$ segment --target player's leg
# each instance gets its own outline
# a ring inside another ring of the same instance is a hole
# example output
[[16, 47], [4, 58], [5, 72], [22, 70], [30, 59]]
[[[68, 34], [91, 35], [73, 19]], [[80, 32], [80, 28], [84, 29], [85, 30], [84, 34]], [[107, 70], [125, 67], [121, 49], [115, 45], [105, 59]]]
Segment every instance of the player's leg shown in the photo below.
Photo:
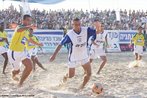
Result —
[[16, 76], [19, 74], [20, 70], [20, 64], [21, 66], [20, 61], [21, 60], [15, 60], [11, 62], [11, 59], [10, 61], [11, 65], [13, 66], [12, 75], [12, 79], [16, 81], [19, 81], [19, 78]]
[[38, 59], [36, 55], [34, 58], [36, 64], [41, 68], [46, 71], [47, 69], [43, 67], [43, 66], [39, 60]]
[[3, 73], [4, 74], [5, 74], [5, 70], [8, 63], [8, 59], [7, 52], [3, 53], [2, 56], [3, 56], [5, 60], [4, 60]]
[[89, 54], [90, 56], [90, 63], [94, 62], [92, 61], [97, 58], [96, 51], [95, 49], [91, 49]]
[[80, 89], [83, 89], [87, 83], [90, 79], [91, 75], [91, 66], [89, 61], [88, 63], [87, 63], [83, 65], [82, 66], [84, 70], [85, 72], [86, 70], [86, 74], [85, 74], [83, 82], [81, 86], [80, 85]]
[[[95, 49], [88, 50], [91, 51], [89, 53], [90, 59], [90, 63], [92, 63], [94, 59], [98, 58], [97, 57]], [[84, 69], [84, 75], [87, 73]]]
[[70, 68], [69, 67], [68, 72], [63, 78], [63, 82], [66, 82], [68, 78], [71, 78], [75, 76], [75, 68]]
[[36, 68], [35, 56], [31, 56], [31, 58], [33, 65], [33, 69], [35, 72]]
[[[90, 63], [94, 62], [93, 61], [92, 57], [90, 60]], [[86, 69], [85, 71], [84, 69], [84, 76], [87, 72]]]
[[93, 61], [93, 59], [90, 59], [90, 63], [94, 62]]
[[142, 60], [142, 56], [140, 55], [139, 54], [138, 60]]
[[100, 65], [100, 67], [97, 73], [98, 74], [100, 74], [100, 72], [105, 65], [107, 61], [107, 60], [106, 56], [101, 56], [99, 57], [103, 60], [102, 61]]
[[135, 60], [136, 60], [140, 59], [137, 57], [139, 56], [138, 53], [135, 53]]
[[23, 83], [30, 74], [32, 70], [32, 63], [30, 59], [27, 58], [23, 60], [22, 63], [23, 63], [25, 67], [23, 72], [22, 75], [21, 80], [20, 78], [19, 86], [22, 86]]
[[142, 60], [143, 51], [143, 47], [139, 47], [138, 55], [138, 59], [139, 61]]
[[19, 78], [17, 77], [18, 73], [19, 75], [20, 69], [16, 70], [14, 69], [12, 72], [12, 79], [16, 81], [19, 81]]
[[12, 72], [12, 79], [16, 81], [19, 81], [19, 78], [16, 76], [19, 74], [20, 70], [20, 65], [19, 67], [20, 63], [20, 59], [18, 58], [17, 57], [17, 53], [14, 53], [14, 51], [10, 50], [9, 49], [7, 53], [9, 61], [13, 69]]

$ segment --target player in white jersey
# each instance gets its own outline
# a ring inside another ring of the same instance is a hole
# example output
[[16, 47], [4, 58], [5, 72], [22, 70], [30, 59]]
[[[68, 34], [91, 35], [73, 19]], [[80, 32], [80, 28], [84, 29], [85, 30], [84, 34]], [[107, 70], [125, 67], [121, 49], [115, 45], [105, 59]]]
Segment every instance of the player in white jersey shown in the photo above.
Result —
[[[99, 58], [100, 57], [102, 61], [100, 65], [100, 67], [97, 73], [98, 74], [100, 74], [100, 72], [105, 65], [107, 61], [105, 50], [106, 47], [108, 47], [107, 36], [107, 35], [104, 31], [104, 26], [102, 23], [101, 26], [99, 30], [96, 35], [96, 40], [93, 42], [92, 43], [90, 51], [90, 61], [92, 64], [93, 59]], [[96, 20], [95, 22], [97, 22]]]
[[88, 53], [87, 47], [89, 38], [91, 35], [92, 37], [91, 41], [92, 40], [94, 41], [96, 37], [96, 30], [92, 29], [88, 27], [89, 28], [85, 27], [81, 27], [81, 23], [79, 19], [77, 18], [73, 20], [73, 29], [68, 32], [66, 36], [65, 36], [61, 42], [57, 47], [55, 51], [51, 57], [50, 60], [51, 62], [55, 59], [57, 54], [61, 48], [62, 46], [63, 45], [69, 43], [71, 44], [71, 46], [69, 50], [69, 57], [68, 61], [69, 59], [68, 65], [69, 69], [68, 73], [64, 76], [63, 81], [64, 82], [66, 82], [68, 78], [70, 78], [74, 77], [75, 73], [75, 67], [78, 65], [82, 65], [83, 68], [86, 73], [84, 77], [84, 79], [82, 83], [82, 84], [79, 89], [83, 89], [85, 85], [86, 85], [90, 78], [91, 74], [91, 67], [89, 58]]

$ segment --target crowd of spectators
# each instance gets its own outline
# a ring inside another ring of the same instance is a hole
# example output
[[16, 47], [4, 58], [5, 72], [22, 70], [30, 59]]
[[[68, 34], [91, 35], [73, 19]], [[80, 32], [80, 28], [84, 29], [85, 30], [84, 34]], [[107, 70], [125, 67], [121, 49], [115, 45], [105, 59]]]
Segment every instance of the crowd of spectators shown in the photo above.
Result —
[[[118, 11], [112, 10], [95, 10], [87, 11], [79, 10], [81, 11], [75, 10], [65, 10], [63, 9], [55, 11], [50, 9], [50, 10], [46, 11], [48, 10], [39, 11], [41, 10], [33, 9], [35, 10], [31, 10], [33, 21], [37, 26], [38, 29], [61, 29], [62, 27], [66, 27], [67, 29], [71, 29], [71, 20], [76, 17], [80, 18], [83, 26], [91, 26], [94, 19], [97, 19], [101, 21], [104, 25], [106, 30], [134, 30], [136, 29], [138, 25], [144, 25], [147, 21], [147, 12], [139, 10], [141, 11], [128, 10], [130, 11], [125, 10], [121, 10], [117, 12]], [[0, 22], [5, 22], [6, 24], [6, 28], [10, 28], [10, 24], [16, 23], [14, 24], [20, 24], [21, 22], [22, 13], [19, 11], [15, 9], [13, 5], [12, 5], [7, 9], [0, 10]]]

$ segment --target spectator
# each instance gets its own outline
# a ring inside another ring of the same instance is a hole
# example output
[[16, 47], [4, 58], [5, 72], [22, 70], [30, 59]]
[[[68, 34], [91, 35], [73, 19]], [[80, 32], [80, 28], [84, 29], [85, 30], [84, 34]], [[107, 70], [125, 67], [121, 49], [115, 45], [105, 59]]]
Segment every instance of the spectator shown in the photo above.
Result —
[[[116, 11], [114, 10], [107, 10], [101, 11], [97, 9], [89, 12], [86, 10], [85, 12], [82, 10], [79, 11], [74, 9], [72, 10], [68, 10], [66, 11], [63, 9], [55, 11], [50, 10], [48, 11], [45, 10], [41, 11], [37, 10], [39, 9], [35, 9], [31, 11], [33, 19], [35, 19], [36, 24], [38, 29], [59, 29], [64, 26], [66, 26], [67, 29], [71, 29], [71, 20], [77, 17], [81, 19], [81, 22], [83, 26], [88, 26], [92, 25], [91, 20], [94, 20], [96, 18], [100, 20], [105, 25], [105, 29], [110, 30], [135, 30], [137, 26], [142, 24], [145, 27], [147, 27], [146, 25], [147, 21], [147, 12], [141, 11], [136, 11], [128, 10], [130, 11], [124, 10], [120, 10], [120, 21], [117, 21], [116, 16]], [[13, 5], [11, 5], [8, 9], [2, 10], [0, 10], [0, 21], [1, 21], [5, 22], [6, 28], [9, 28], [12, 23], [20, 24], [21, 22], [21, 13], [15, 9]]]

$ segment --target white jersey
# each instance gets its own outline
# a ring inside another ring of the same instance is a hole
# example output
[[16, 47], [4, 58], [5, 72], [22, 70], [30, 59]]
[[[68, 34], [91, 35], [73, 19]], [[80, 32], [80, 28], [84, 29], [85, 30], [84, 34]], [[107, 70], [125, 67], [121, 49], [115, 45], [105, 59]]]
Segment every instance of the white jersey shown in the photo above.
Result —
[[96, 40], [94, 41], [98, 46], [97, 48], [97, 46], [93, 44], [91, 45], [91, 49], [95, 49], [104, 48], [105, 39], [107, 34], [108, 33], [102, 32], [104, 33], [100, 33], [96, 35]]
[[67, 34], [69, 37], [72, 43], [71, 44], [71, 48], [69, 52], [69, 61], [73, 62], [74, 61], [78, 61], [88, 58], [87, 42], [88, 35], [87, 31], [87, 27], [82, 27], [81, 30], [82, 31], [78, 34], [74, 32], [74, 30], [69, 31]]

